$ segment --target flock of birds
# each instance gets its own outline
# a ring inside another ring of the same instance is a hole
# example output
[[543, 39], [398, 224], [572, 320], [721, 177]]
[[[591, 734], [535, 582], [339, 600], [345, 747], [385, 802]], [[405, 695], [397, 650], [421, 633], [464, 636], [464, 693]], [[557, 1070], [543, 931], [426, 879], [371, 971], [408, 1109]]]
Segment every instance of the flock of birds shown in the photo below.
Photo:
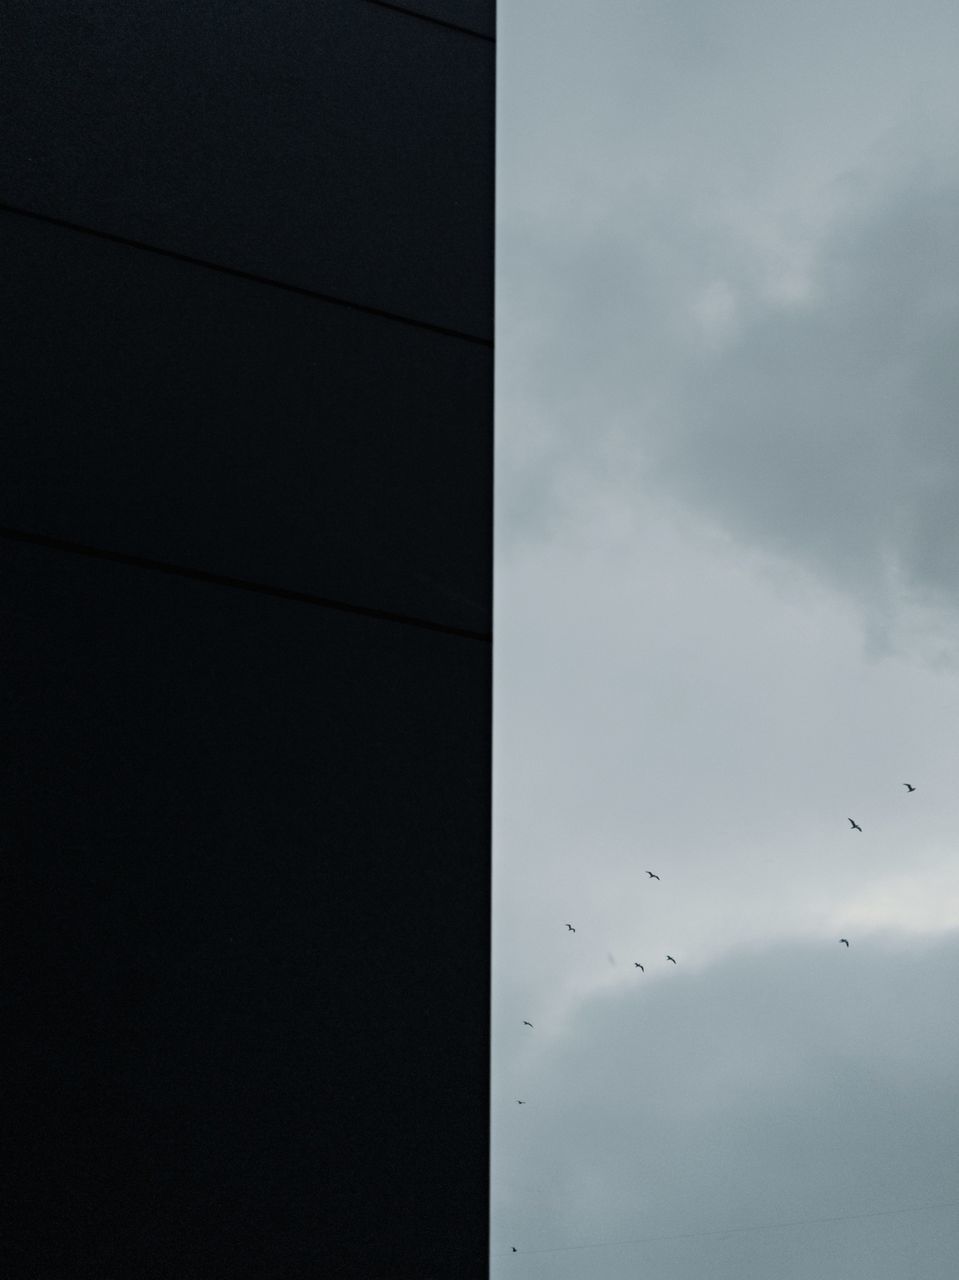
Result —
[[[862, 833], [862, 828], [851, 816], [848, 820], [850, 824], [850, 829]], [[904, 782], [903, 785], [909, 794], [915, 792], [917, 788], [909, 782]], [[661, 877], [651, 870], [647, 870], [646, 875], [652, 880], [659, 881]], [[637, 961], [633, 961], [634, 967], [645, 974], [645, 966]], [[845, 938], [839, 938], [839, 943], [848, 949], [850, 945], [849, 940]], [[575, 933], [576, 929], [572, 923], [567, 921], [565, 926], [569, 932]], [[673, 956], [666, 954], [665, 960], [676, 965], [677, 961]], [[531, 1021], [524, 1019], [523, 1026], [535, 1029]], [[526, 1099], [516, 1099], [517, 1105], [526, 1105]], [[515, 1246], [511, 1246], [513, 1253], [519, 1252]]]

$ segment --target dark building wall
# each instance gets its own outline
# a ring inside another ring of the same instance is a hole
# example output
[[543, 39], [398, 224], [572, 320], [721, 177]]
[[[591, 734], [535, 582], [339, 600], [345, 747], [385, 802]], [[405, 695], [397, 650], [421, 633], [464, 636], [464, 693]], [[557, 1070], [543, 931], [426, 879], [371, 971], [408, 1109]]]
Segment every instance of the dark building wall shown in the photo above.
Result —
[[3, 1152], [5, 1274], [55, 1280], [122, 1277], [487, 1276], [492, 474], [493, 0], [291, 0], [278, 4], [174, 0], [16, 0], [6, 9], [5, 139], [0, 154], [0, 250], [4, 304], [0, 502], [0, 846], [5, 877], [14, 1071]]

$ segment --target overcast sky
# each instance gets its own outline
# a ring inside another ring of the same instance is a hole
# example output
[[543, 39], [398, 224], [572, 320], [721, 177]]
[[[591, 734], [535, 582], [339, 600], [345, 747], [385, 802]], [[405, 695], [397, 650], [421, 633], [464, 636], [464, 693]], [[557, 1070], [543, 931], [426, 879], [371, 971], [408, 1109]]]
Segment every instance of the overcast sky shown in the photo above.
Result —
[[494, 952], [491, 1277], [702, 1280], [956, 1280], [959, 1264], [959, 452], [959, 12], [948, 2], [876, 0], [498, 0], [497, 485], [494, 813]]

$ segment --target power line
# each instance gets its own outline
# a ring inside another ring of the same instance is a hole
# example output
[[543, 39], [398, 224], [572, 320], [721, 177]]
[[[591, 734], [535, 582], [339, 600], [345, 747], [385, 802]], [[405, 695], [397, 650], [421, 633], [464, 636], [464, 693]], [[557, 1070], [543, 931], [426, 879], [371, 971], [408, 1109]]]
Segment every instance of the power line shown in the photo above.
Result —
[[404, 315], [242, 268], [220, 263], [156, 244], [150, 243], [0, 200], [0, 212], [54, 226], [105, 241], [278, 290], [458, 339], [493, 349], [493, 339]]
[[[881, 1210], [819, 1218], [791, 1220], [750, 1226], [713, 1229], [667, 1235], [649, 1236], [630, 1240], [610, 1241], [536, 1249], [522, 1249], [517, 1252], [527, 1255], [554, 1253], [592, 1249], [630, 1246], [755, 1232], [778, 1229], [801, 1227], [908, 1214], [946, 1208], [959, 1207], [959, 1200], [895, 1209]], [[512, 1249], [509, 1254], [501, 1254], [495, 1256], [512, 1256]]]
[[71, 540], [0, 526], [0, 540], [8, 540], [161, 573], [172, 576], [369, 618], [387, 621], [459, 637], [491, 643], [493, 634], [455, 626], [420, 617], [324, 597], [307, 592], [249, 580], [133, 554], [76, 543]]
[[449, 29], [466, 35], [475, 37], [495, 44], [495, 38], [479, 31], [426, 14], [392, 2], [392, 0], [367, 0], [367, 2], [437, 26]]

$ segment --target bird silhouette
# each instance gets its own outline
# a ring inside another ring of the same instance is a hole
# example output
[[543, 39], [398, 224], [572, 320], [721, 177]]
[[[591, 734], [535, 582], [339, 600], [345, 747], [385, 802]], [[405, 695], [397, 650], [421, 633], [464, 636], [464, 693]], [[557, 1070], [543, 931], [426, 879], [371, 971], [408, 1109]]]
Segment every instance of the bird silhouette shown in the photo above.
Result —
[[569, 923], [567, 921], [566, 925], [567, 929], [572, 932], [576, 931], [574, 927]]
[[525, 1100], [517, 1100], [517, 1104], [519, 1105], [523, 1105], [525, 1104]]
[[842, 938], [839, 940], [840, 944], [844, 944], [847, 948], [847, 950], [849, 946], [849, 942], [846, 938]]
[[671, 961], [675, 965], [677, 963], [675, 959], [672, 956], [668, 955], [666, 957], [667, 961]]
[[518, 1252], [517, 1248], [514, 1246], [510, 1248], [514, 1253]]
[[651, 878], [658, 880], [660, 880], [660, 876], [652, 872], [647, 870], [646, 874]]
[[644, 972], [644, 966], [638, 962], [634, 962], [634, 967]]
[[850, 817], [849, 820], [852, 829], [862, 832], [862, 828]]
[[531, 1028], [533, 1028], [533, 1024], [527, 1020], [523, 1020], [523, 1025], [525, 1025]]
[[906, 781], [903, 785], [907, 788], [907, 791], [911, 793], [916, 790], [916, 787]]

